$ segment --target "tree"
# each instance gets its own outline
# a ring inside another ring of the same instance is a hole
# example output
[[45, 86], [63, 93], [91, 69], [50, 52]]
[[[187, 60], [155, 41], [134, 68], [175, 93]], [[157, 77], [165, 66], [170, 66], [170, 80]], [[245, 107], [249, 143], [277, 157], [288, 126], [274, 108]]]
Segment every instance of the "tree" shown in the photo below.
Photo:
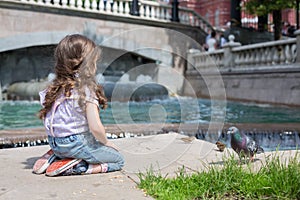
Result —
[[249, 0], [246, 4], [246, 9], [250, 14], [254, 14], [258, 16], [268, 15], [266, 14], [272, 13], [274, 26], [274, 40], [278, 40], [281, 39], [282, 21], [281, 10], [285, 9], [286, 8], [292, 8], [296, 6], [296, 0]]

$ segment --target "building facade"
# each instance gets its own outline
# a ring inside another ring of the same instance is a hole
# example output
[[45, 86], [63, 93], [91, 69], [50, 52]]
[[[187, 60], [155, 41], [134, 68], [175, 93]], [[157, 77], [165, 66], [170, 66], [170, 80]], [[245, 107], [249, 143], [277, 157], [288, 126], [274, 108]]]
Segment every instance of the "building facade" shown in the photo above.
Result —
[[[244, 6], [247, 0], [184, 0], [180, 1], [180, 5], [194, 10], [202, 16], [208, 21], [215, 27], [220, 29], [225, 29], [229, 26], [232, 21], [232, 12], [238, 11], [237, 8], [233, 8], [236, 6], [241, 5], [240, 16], [241, 25], [244, 27], [252, 28], [256, 29], [257, 27], [258, 17], [248, 14], [245, 10]], [[286, 9], [282, 11], [282, 21], [292, 26], [296, 26], [296, 13], [295, 9]], [[268, 18], [269, 31], [272, 31], [272, 18], [271, 13]]]

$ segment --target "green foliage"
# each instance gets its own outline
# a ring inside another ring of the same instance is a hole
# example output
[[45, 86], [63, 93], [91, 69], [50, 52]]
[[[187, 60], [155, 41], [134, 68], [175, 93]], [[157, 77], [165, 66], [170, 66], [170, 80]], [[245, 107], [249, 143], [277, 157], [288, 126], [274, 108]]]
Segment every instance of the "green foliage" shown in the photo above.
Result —
[[289, 164], [280, 162], [279, 157], [267, 159], [267, 161], [258, 172], [251, 172], [251, 162], [245, 167], [237, 163], [237, 161], [232, 157], [225, 160], [222, 168], [211, 166], [207, 172], [199, 172], [188, 176], [183, 167], [179, 172], [175, 178], [169, 178], [161, 176], [161, 174], [156, 174], [151, 170], [144, 174], [139, 174], [140, 179], [140, 183], [139, 187], [143, 189], [148, 194], [157, 199], [161, 199], [165, 200], [170, 199], [174, 200], [191, 199], [300, 199], [300, 168], [299, 157], [297, 154], [295, 158], [291, 158], [288, 163]]
[[246, 9], [249, 13], [259, 15], [257, 16], [261, 16], [270, 13], [275, 10], [281, 10], [287, 8], [292, 8], [296, 6], [296, 1], [294, 0], [251, 0], [246, 3]]

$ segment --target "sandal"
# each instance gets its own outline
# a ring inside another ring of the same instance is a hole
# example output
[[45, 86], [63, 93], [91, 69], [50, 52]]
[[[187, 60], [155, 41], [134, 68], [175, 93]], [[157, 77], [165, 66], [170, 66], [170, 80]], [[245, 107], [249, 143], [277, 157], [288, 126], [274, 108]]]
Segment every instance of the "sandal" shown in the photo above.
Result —
[[46, 173], [47, 176], [51, 176], [51, 177], [59, 175], [76, 165], [82, 161], [82, 159], [65, 158], [67, 159], [58, 160], [54, 162], [47, 168]]
[[52, 150], [51, 149], [47, 152], [40, 158], [36, 161], [33, 167], [33, 173], [37, 174], [41, 174], [45, 173], [47, 169], [50, 165], [55, 159], [56, 157]]

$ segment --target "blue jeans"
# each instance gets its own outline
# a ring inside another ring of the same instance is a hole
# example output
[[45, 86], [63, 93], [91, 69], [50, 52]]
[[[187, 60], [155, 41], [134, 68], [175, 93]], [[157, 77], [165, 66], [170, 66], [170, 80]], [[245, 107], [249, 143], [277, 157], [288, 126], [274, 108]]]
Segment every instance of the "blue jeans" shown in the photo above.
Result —
[[106, 146], [95, 140], [94, 136], [90, 133], [86, 133], [84, 134], [78, 134], [65, 137], [56, 137], [48, 136], [49, 144], [55, 155], [61, 158], [73, 158], [82, 159], [89, 163], [93, 164], [108, 163], [108, 172], [116, 171], [121, 169], [124, 165], [124, 158], [119, 152], [112, 148]]

